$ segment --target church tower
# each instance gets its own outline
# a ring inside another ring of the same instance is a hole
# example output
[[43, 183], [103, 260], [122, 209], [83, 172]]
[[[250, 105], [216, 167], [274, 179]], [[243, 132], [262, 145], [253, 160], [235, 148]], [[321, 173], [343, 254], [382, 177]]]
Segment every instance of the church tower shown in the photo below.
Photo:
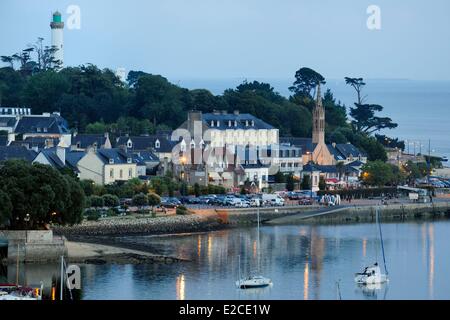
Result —
[[323, 106], [322, 102], [320, 82], [317, 88], [317, 95], [316, 104], [313, 110], [313, 123], [312, 144], [320, 144], [325, 143], [325, 110]]

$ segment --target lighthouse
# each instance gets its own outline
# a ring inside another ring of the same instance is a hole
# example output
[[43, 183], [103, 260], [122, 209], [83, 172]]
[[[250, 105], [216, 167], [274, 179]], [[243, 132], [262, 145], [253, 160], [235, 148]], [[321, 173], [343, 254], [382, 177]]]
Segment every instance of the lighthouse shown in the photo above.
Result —
[[50, 24], [52, 32], [52, 47], [56, 49], [53, 56], [55, 61], [59, 61], [58, 67], [63, 69], [64, 61], [63, 35], [64, 23], [62, 21], [62, 17], [60, 12], [56, 11], [53, 15], [52, 23]]

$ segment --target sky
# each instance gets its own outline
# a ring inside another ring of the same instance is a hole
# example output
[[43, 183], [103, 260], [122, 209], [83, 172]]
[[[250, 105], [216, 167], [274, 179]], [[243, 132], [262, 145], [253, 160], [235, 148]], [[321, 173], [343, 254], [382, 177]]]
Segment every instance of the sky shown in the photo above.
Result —
[[[211, 0], [5, 0], [0, 0], [0, 55], [10, 55], [21, 50], [41, 36], [50, 44], [50, 21], [52, 11], [58, 10], [62, 12], [64, 22], [70, 18], [67, 9], [71, 4], [80, 7], [80, 29], [64, 29], [65, 64], [73, 66], [88, 63], [113, 69], [140, 70], [155, 74], [162, 74], [170, 79], [203, 78], [217, 79], [226, 78], [292, 78], [296, 70], [305, 65], [319, 71], [326, 79], [341, 79], [346, 76], [358, 76], [377, 79], [450, 80], [450, 18], [450, 1], [443, 0]], [[371, 30], [366, 26], [369, 15], [366, 11], [371, 4], [380, 7], [381, 30]]]

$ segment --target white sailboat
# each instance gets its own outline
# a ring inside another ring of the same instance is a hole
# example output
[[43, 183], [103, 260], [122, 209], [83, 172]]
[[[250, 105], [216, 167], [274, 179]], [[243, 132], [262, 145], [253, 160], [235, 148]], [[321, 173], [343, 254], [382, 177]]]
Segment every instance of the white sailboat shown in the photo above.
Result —
[[380, 243], [381, 243], [384, 266], [385, 273], [382, 273], [381, 269], [377, 262], [371, 266], [365, 267], [363, 271], [359, 273], [356, 273], [355, 277], [355, 281], [357, 284], [364, 285], [372, 286], [384, 283], [389, 281], [388, 277], [388, 273], [387, 269], [382, 234], [381, 225], [379, 221], [379, 209], [377, 206], [376, 213], [376, 224], [379, 230]]
[[272, 284], [271, 279], [265, 277], [260, 274], [260, 225], [259, 208], [257, 214], [258, 225], [257, 230], [257, 274], [245, 278], [241, 278], [240, 265], [240, 255], [239, 258], [239, 279], [236, 283], [236, 286], [240, 289], [244, 289], [261, 288], [266, 287]]

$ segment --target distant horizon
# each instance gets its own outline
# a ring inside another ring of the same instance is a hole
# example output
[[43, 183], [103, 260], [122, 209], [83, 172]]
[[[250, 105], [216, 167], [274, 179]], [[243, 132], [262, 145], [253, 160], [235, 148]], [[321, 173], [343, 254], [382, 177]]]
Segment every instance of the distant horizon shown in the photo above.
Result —
[[[223, 2], [200, 0], [185, 1], [181, 0], [164, 1], [160, 0], [116, 2], [78, 0], [75, 4], [70, 0], [1, 0], [0, 5], [0, 55], [12, 55], [42, 36], [49, 45], [51, 37], [50, 22], [52, 12], [59, 10], [66, 25], [64, 32], [64, 53], [65, 65], [78, 66], [88, 61], [102, 68], [140, 70], [172, 79], [247, 78], [293, 79], [295, 71], [302, 67], [312, 68], [328, 79], [338, 79], [348, 76], [370, 79], [404, 79], [422, 81], [450, 81], [450, 42], [442, 40], [448, 38], [450, 2], [446, 0], [436, 0], [431, 4], [424, 0], [395, 1], [379, 0], [375, 4], [380, 11], [380, 29], [371, 29], [368, 25], [372, 0], [317, 1], [286, 0], [281, 3], [270, 0], [228, 0]], [[79, 9], [79, 28], [73, 28], [73, 6]]]

